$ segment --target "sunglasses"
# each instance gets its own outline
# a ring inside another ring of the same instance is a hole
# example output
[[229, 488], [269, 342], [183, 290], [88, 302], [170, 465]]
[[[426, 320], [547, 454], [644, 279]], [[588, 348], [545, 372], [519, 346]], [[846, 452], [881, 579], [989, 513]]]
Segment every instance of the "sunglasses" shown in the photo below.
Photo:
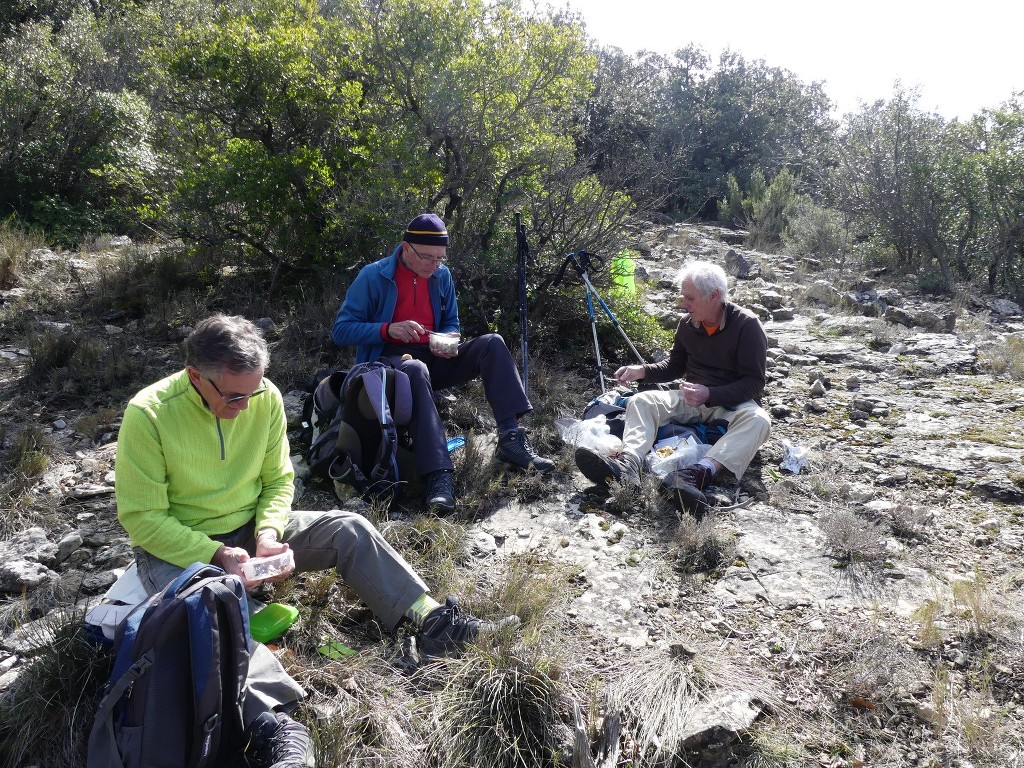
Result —
[[204, 377], [211, 385], [222, 399], [225, 404], [230, 405], [246, 400], [259, 395], [267, 391], [267, 387], [261, 387], [247, 394], [226, 395], [222, 392], [214, 381], [208, 377]]

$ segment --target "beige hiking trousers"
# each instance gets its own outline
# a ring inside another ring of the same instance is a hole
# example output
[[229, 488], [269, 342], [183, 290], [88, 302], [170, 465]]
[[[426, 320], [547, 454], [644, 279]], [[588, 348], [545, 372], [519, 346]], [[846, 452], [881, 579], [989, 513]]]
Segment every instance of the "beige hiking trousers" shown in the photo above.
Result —
[[738, 478], [742, 477], [754, 455], [770, 434], [771, 420], [767, 412], [751, 399], [731, 408], [702, 406], [693, 407], [686, 404], [681, 392], [677, 389], [669, 391], [653, 390], [636, 394], [628, 400], [623, 438], [624, 449], [643, 459], [654, 444], [659, 427], [670, 422], [682, 424], [699, 422], [706, 423], [719, 419], [727, 421], [729, 425], [726, 435], [719, 439], [707, 454], [707, 458], [716, 460]]

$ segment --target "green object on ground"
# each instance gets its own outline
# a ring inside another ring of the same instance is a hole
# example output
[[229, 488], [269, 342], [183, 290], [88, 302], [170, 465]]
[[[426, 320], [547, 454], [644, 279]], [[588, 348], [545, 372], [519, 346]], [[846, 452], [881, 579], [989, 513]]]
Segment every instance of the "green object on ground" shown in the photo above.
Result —
[[276, 638], [283, 634], [297, 619], [299, 612], [293, 607], [278, 603], [270, 603], [250, 617], [250, 633], [253, 639], [259, 642], [267, 642]]
[[635, 268], [634, 262], [629, 250], [622, 250], [612, 259], [610, 274], [614, 285], [618, 289], [633, 293], [636, 289], [634, 276]]
[[334, 641], [322, 646], [318, 648], [318, 652], [331, 659], [334, 660], [357, 654], [355, 650], [339, 642]]

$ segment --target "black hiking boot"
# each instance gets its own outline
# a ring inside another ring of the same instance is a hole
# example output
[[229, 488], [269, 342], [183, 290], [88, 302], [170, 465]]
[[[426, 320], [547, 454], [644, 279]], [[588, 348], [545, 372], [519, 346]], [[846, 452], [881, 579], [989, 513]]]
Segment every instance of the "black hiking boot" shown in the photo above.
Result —
[[547, 458], [539, 456], [534, 450], [527, 436], [524, 428], [519, 427], [500, 433], [495, 454], [500, 461], [524, 470], [533, 469], [546, 474], [554, 469], [554, 462]]
[[676, 504], [680, 510], [688, 512], [699, 518], [705, 514], [709, 507], [707, 498], [703, 491], [709, 485], [712, 476], [710, 471], [704, 466], [696, 464], [668, 473], [662, 482], [660, 488], [662, 495]]
[[444, 655], [458, 655], [466, 644], [475, 642], [480, 636], [494, 633], [506, 627], [517, 627], [521, 620], [516, 616], [509, 616], [494, 622], [482, 620], [462, 611], [455, 596], [449, 596], [444, 604], [432, 610], [424, 621], [419, 634], [417, 643], [420, 653], [437, 656]]
[[252, 760], [251, 765], [261, 768], [314, 768], [315, 762], [309, 733], [305, 727], [284, 713], [269, 711], [263, 713], [252, 722], [248, 729], [250, 736], [246, 753]]
[[424, 502], [429, 511], [435, 514], [450, 514], [454, 512], [456, 507], [456, 500], [454, 494], [452, 470], [438, 470], [429, 474], [427, 480], [427, 489]]
[[595, 485], [607, 489], [611, 481], [616, 481], [635, 491], [640, 490], [640, 460], [631, 453], [627, 452], [612, 456], [606, 455], [585, 447], [579, 447], [575, 453], [575, 461], [582, 474]]

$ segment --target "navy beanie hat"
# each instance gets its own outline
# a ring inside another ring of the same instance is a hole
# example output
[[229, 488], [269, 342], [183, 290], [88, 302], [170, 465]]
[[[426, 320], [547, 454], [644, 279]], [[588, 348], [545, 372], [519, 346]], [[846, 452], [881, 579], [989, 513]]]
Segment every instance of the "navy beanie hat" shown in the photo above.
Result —
[[432, 213], [424, 213], [415, 217], [408, 225], [404, 234], [403, 240], [415, 244], [448, 246], [448, 236], [445, 225], [439, 217]]

